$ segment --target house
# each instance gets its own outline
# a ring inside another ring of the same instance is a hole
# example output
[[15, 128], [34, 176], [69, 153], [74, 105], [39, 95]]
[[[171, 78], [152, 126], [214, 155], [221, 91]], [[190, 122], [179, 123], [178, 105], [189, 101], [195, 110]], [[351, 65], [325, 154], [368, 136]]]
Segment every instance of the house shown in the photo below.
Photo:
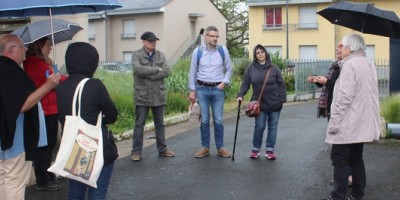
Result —
[[[331, 24], [330, 22], [316, 13], [321, 10], [326, 8], [336, 2], [336, 0], [246, 0], [246, 4], [249, 8], [249, 34], [250, 38], [249, 45], [250, 48], [258, 44], [264, 45], [268, 51], [273, 52], [279, 51], [282, 58], [297, 59], [335, 59], [335, 48], [338, 42], [346, 35], [350, 33], [359, 33], [364, 37], [367, 47], [366, 52], [368, 57], [372, 60], [389, 60], [389, 51], [390, 39], [386, 37], [365, 34], [340, 26]], [[400, 5], [397, 0], [352, 0], [352, 2], [359, 3], [372, 3], [377, 7], [382, 9], [395, 11], [399, 16], [400, 12]]]
[[147, 31], [152, 31], [160, 39], [157, 43], [157, 49], [163, 52], [170, 64], [178, 60], [190, 46], [198, 41], [197, 37], [201, 28], [205, 28], [210, 25], [214, 25], [219, 29], [221, 37], [219, 41], [221, 44], [225, 44], [226, 38], [226, 26], [227, 20], [214, 4], [209, 0], [119, 0], [123, 7], [119, 9], [92, 14], [88, 16], [89, 21], [88, 30], [89, 43], [95, 46], [99, 52], [101, 61], [131, 61], [131, 52], [142, 47], [142, 43], [140, 39], [141, 34]]

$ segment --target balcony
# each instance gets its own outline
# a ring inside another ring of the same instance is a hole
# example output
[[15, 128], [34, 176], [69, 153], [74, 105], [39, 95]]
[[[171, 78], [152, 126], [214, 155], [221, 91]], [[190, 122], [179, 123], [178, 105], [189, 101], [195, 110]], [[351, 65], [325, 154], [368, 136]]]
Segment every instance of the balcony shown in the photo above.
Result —
[[302, 23], [300, 24], [295, 24], [295, 30], [301, 30], [314, 29], [318, 29], [318, 23]]
[[283, 30], [284, 26], [283, 28], [284, 24], [264, 24], [262, 28], [263, 28], [264, 31], [268, 31], [279, 30]]
[[121, 35], [121, 39], [136, 39], [136, 33], [124, 33], [122, 34]]
[[[319, 24], [317, 23], [302, 23], [300, 24], [289, 24], [288, 26], [288, 30], [291, 31], [297, 31], [314, 30], [318, 30], [319, 26]], [[263, 24], [262, 27], [263, 31], [286, 31], [287, 27], [286, 28], [286, 24]]]

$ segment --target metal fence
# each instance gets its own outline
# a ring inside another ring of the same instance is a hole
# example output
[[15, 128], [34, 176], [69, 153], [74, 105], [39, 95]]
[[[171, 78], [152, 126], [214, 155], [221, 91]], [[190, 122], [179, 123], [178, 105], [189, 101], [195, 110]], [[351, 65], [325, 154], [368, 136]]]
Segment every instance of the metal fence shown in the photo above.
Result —
[[[322, 90], [319, 88], [314, 84], [309, 83], [306, 79], [310, 75], [319, 75], [323, 76], [326, 75], [333, 61], [334, 60], [322, 60], [290, 60], [287, 68], [283, 73], [289, 74], [293, 73], [295, 77], [295, 95], [297, 96], [310, 94], [314, 97]], [[376, 60], [375, 63], [377, 71], [378, 85], [380, 97], [385, 97], [389, 95], [389, 77], [390, 69], [388, 60]]]
[[100, 61], [99, 64], [99, 69], [104, 70], [108, 72], [131, 72], [132, 70], [132, 61]]
[[[299, 97], [303, 95], [309, 96], [311, 98], [316, 98], [321, 90], [321, 88], [319, 88], [314, 84], [309, 83], [306, 79], [310, 75], [319, 75], [324, 76], [328, 72], [329, 68], [333, 61], [328, 59], [317, 59], [313, 60], [288, 60], [287, 68], [282, 71], [283, 75], [286, 76], [293, 75], [295, 78], [295, 96]], [[389, 79], [390, 69], [388, 60], [375, 60], [376, 70], [377, 68], [378, 84], [380, 97], [384, 97], [389, 96]], [[109, 72], [132, 72], [132, 61], [101, 61], [98, 68]], [[232, 59], [232, 63], [234, 66], [237, 65], [244, 60], [248, 58], [239, 58], [237, 59]]]

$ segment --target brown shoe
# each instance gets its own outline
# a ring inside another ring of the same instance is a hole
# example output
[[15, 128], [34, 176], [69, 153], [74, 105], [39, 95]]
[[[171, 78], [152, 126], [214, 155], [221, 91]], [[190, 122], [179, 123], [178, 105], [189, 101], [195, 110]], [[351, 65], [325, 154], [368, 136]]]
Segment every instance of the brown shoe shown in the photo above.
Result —
[[218, 155], [224, 157], [224, 158], [228, 158], [231, 157], [231, 153], [227, 150], [223, 148], [219, 148], [221, 149], [218, 149]]
[[209, 148], [204, 148], [204, 147], [202, 148], [198, 151], [195, 153], [195, 157], [197, 158], [201, 158], [205, 156], [208, 156], [209, 154]]
[[141, 160], [141, 156], [140, 153], [132, 153], [131, 158], [132, 161], [140, 161]]
[[170, 150], [167, 149], [165, 152], [161, 153], [159, 153], [159, 156], [166, 157], [175, 157], [175, 153]]

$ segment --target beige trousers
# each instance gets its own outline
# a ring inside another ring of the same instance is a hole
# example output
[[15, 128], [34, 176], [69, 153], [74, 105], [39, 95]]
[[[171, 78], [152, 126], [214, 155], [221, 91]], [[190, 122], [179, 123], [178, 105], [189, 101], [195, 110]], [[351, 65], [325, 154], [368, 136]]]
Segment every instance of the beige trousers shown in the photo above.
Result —
[[0, 160], [0, 200], [25, 200], [25, 188], [29, 181], [31, 173], [32, 163], [31, 161], [25, 161], [25, 153], [23, 153], [12, 159]]

